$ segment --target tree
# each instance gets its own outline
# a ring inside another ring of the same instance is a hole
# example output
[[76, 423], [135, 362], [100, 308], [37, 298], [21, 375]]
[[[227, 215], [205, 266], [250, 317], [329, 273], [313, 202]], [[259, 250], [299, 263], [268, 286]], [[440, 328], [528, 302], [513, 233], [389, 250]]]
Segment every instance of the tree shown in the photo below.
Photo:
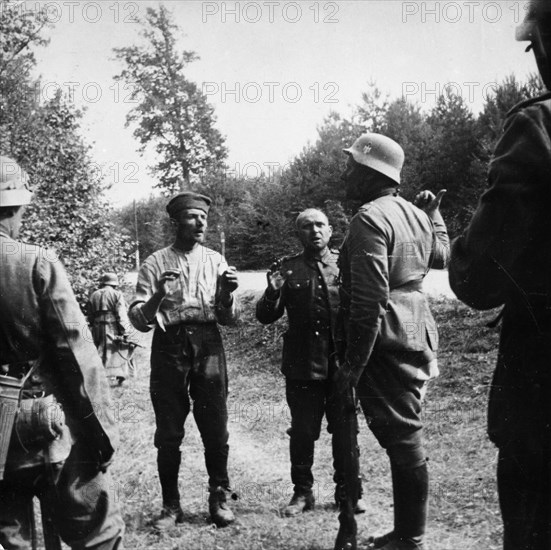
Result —
[[40, 82], [31, 76], [35, 63], [30, 46], [44, 46], [47, 42], [39, 35], [44, 26], [44, 15], [39, 11], [27, 11], [19, 7], [14, 11], [9, 2], [2, 1], [2, 50], [0, 54], [0, 68], [2, 72], [0, 126], [0, 146], [2, 153], [15, 159], [29, 174], [34, 193], [33, 201], [27, 208], [21, 236], [28, 241], [54, 248], [64, 261], [81, 305], [86, 301], [89, 289], [97, 280], [102, 270], [125, 271], [128, 258], [126, 251], [128, 242], [118, 234], [107, 218], [108, 208], [102, 194], [105, 189], [103, 181], [94, 174], [89, 145], [82, 139], [80, 123], [83, 114], [59, 94], [44, 103], [40, 101]]
[[187, 80], [183, 71], [188, 64], [199, 58], [194, 51], [178, 51], [176, 34], [180, 29], [173, 22], [167, 9], [161, 5], [159, 9], [147, 8], [145, 18], [141, 23], [143, 28], [141, 34], [145, 41], [145, 45], [120, 48], [114, 50], [118, 59], [124, 62], [125, 68], [114, 79], [124, 82], [132, 88], [131, 98], [138, 103], [127, 115], [127, 125], [136, 124], [134, 135], [139, 143], [139, 151], [143, 154], [148, 146], [153, 146], [160, 160], [151, 169], [158, 178], [158, 187], [168, 194], [191, 188], [198, 180], [198, 176], [221, 167], [227, 155], [223, 137], [215, 127], [214, 108], [208, 104], [206, 97], [194, 82]]
[[531, 73], [526, 82], [519, 82], [513, 74], [502, 80], [485, 99], [483, 110], [478, 119], [479, 132], [486, 160], [489, 160], [494, 147], [502, 132], [505, 119], [508, 111], [520, 102], [539, 95], [544, 92], [544, 86], [538, 74]]

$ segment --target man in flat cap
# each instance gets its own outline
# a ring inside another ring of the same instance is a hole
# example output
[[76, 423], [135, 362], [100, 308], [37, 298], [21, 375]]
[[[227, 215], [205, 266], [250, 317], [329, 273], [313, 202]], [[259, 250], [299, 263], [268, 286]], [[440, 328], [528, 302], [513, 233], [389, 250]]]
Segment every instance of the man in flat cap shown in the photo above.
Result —
[[226, 362], [222, 340], [217, 324], [232, 324], [237, 319], [237, 301], [233, 293], [239, 287], [235, 267], [229, 267], [220, 253], [203, 246], [207, 225], [207, 219], [211, 198], [186, 191], [174, 197], [167, 205], [167, 212], [176, 230], [176, 238], [174, 244], [150, 255], [143, 263], [139, 273], [135, 298], [130, 306], [129, 317], [133, 325], [142, 332], [155, 329], [152, 346], [150, 392], [156, 419], [155, 445], [157, 449], [157, 463], [162, 493], [163, 509], [155, 525], [159, 531], [184, 521], [177, 484], [181, 458], [180, 446], [184, 436], [184, 425], [191, 408], [190, 397], [193, 402], [193, 414], [203, 441], [209, 488], [209, 511], [214, 524], [223, 527], [234, 521], [234, 516], [226, 502], [230, 486], [227, 470], [228, 450], [227, 379]]
[[[404, 151], [394, 140], [379, 134], [369, 133], [359, 137], [349, 149], [345, 149], [347, 164], [343, 175], [348, 199], [361, 201], [362, 205], [351, 221], [348, 233], [341, 248], [341, 309], [345, 321], [346, 349], [343, 362], [334, 381], [344, 396], [354, 388], [371, 430], [389, 456], [392, 476], [394, 508], [394, 528], [385, 535], [371, 538], [370, 547], [388, 550], [423, 550], [427, 516], [429, 483], [426, 452], [423, 445], [421, 408], [427, 382], [438, 374], [436, 358], [437, 344], [437, 330], [423, 288], [423, 280], [429, 269], [446, 267], [449, 251], [449, 242], [445, 224], [439, 212], [439, 204], [444, 191], [440, 191], [436, 197], [429, 191], [424, 191], [415, 199], [418, 207], [399, 196], [400, 175], [404, 159]], [[356, 548], [354, 525], [342, 513], [341, 526], [335, 550]]]
[[[55, 532], [48, 533], [51, 541], [59, 536], [71, 549], [121, 550], [124, 524], [112, 491], [113, 485], [108, 468], [119, 439], [106, 376], [95, 346], [83, 335], [86, 322], [75, 297], [61, 261], [52, 251], [17, 240], [26, 204], [31, 202], [32, 194], [25, 186], [26, 174], [12, 158], [0, 156], [0, 389], [0, 548], [7, 550], [31, 550], [33, 534], [33, 497], [38, 496], [45, 511], [50, 515]], [[6, 397], [11, 396], [18, 409], [15, 421]]]
[[451, 288], [462, 301], [474, 308], [482, 310], [501, 307], [501, 334], [497, 363], [489, 394], [488, 428], [489, 437], [498, 448], [497, 481], [500, 505], [504, 528], [503, 550], [548, 550], [551, 546], [551, 411], [549, 404], [551, 393], [551, 43], [551, 1], [537, 0], [530, 3], [525, 20], [517, 29], [517, 40], [530, 42], [541, 77], [548, 92], [518, 104], [508, 113], [501, 137], [496, 146], [488, 175], [489, 183], [465, 232], [453, 242], [449, 272]]

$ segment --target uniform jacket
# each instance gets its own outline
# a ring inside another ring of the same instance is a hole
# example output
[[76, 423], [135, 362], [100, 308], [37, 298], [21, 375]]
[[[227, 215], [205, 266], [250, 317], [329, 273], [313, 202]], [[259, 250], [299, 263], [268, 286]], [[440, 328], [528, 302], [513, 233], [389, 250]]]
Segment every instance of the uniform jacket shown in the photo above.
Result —
[[431, 267], [442, 268], [446, 265], [449, 249], [448, 236], [443, 222], [432, 222], [427, 214], [409, 202], [388, 192], [377, 197], [362, 206], [352, 220], [341, 251], [342, 280], [343, 284], [341, 300], [347, 335], [346, 362], [359, 374], [367, 364], [375, 345], [379, 349], [398, 353], [415, 351], [415, 365], [411, 366], [411, 377], [427, 380], [437, 374], [435, 357], [438, 341], [436, 325], [422, 289], [422, 281]]
[[88, 305], [88, 320], [92, 331], [93, 339], [105, 367], [109, 369], [106, 375], [110, 376], [127, 375], [127, 346], [121, 347], [116, 339], [127, 335], [130, 325], [127, 314], [127, 307], [122, 292], [110, 286], [106, 285], [91, 294]]
[[[229, 268], [224, 258], [217, 252], [198, 244], [191, 251], [185, 252], [172, 246], [156, 251], [147, 258], [142, 265], [139, 272], [135, 298], [130, 306], [129, 317], [132, 324], [139, 330], [143, 332], [149, 331], [156, 325], [162, 328], [183, 323], [209, 323], [216, 322], [225, 325], [235, 322], [238, 316], [238, 307], [237, 298], [234, 293], [232, 305], [226, 309], [218, 300], [220, 276]], [[157, 285], [161, 274], [168, 269], [181, 270], [181, 275], [176, 282], [176, 292], [166, 297], [162, 302], [154, 322], [150, 323], [144, 316], [141, 309], [157, 290]]]
[[338, 253], [328, 249], [319, 262], [304, 253], [284, 258], [279, 265], [271, 266], [284, 272], [291, 271], [279, 295], [272, 298], [268, 289], [256, 305], [256, 317], [263, 324], [271, 323], [282, 317], [286, 309], [288, 318], [289, 327], [284, 335], [282, 369], [283, 374], [289, 379], [316, 380], [328, 378], [330, 363], [330, 356], [335, 350], [336, 325], [339, 299], [338, 292]]
[[489, 187], [481, 197], [476, 211], [465, 233], [453, 242], [449, 274], [451, 287], [462, 301], [478, 309], [487, 309], [505, 305], [499, 355], [490, 395], [489, 418], [489, 435], [498, 445], [521, 434], [540, 433], [543, 425], [549, 424], [548, 402], [550, 393], [551, 355], [551, 93], [541, 97], [521, 103], [510, 111], [505, 122], [503, 134], [496, 147], [489, 169]]
[[[3, 373], [18, 377], [28, 370], [27, 362], [41, 359], [37, 377], [46, 394], [53, 394], [62, 405], [73, 440], [82, 440], [88, 448], [90, 461], [106, 462], [110, 459], [118, 440], [118, 430], [114, 419], [108, 384], [102, 364], [88, 331], [87, 324], [74, 295], [61, 262], [52, 252], [37, 246], [13, 240], [0, 228], [1, 261], [0, 266], [0, 352]], [[8, 454], [7, 471], [17, 468], [20, 461], [29, 458], [13, 436]]]

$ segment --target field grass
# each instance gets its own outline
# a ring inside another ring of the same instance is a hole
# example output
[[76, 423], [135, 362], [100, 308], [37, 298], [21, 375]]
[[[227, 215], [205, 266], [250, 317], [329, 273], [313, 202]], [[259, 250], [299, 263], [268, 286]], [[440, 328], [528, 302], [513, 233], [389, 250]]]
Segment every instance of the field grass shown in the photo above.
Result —
[[[254, 296], [243, 297], [243, 315], [238, 327], [224, 329], [229, 365], [230, 462], [229, 469], [233, 488], [241, 498], [232, 504], [238, 522], [224, 529], [218, 529], [208, 522], [206, 485], [207, 481], [200, 438], [192, 418], [188, 419], [180, 479], [180, 489], [187, 522], [160, 536], [155, 534], [151, 525], [161, 506], [153, 443], [154, 419], [148, 392], [149, 350], [140, 349], [138, 354], [139, 372], [125, 388], [113, 388], [122, 441], [112, 472], [114, 478], [113, 493], [119, 502], [127, 527], [125, 548], [143, 550], [332, 550], [338, 526], [333, 500], [332, 467], [329, 437], [325, 429], [316, 447], [315, 476], [316, 510], [293, 519], [282, 517], [280, 510], [289, 500], [292, 490], [289, 477], [288, 436], [289, 417], [284, 398], [284, 382], [279, 370], [281, 338], [286, 323], [280, 321], [268, 327], [261, 326], [254, 319]], [[487, 393], [497, 349], [497, 333], [485, 326], [495, 312], [476, 313], [454, 301], [436, 301], [432, 305], [440, 328], [439, 361], [441, 376], [430, 385], [425, 404], [426, 442], [430, 458], [431, 496], [428, 541], [430, 550], [494, 550], [500, 547], [501, 526], [495, 483], [495, 451], [485, 435]], [[361, 467], [368, 512], [358, 517], [360, 548], [369, 535], [384, 532], [392, 526], [392, 502], [388, 460], [362, 420], [360, 433]], [[143, 344], [149, 347], [150, 335], [144, 335]]]

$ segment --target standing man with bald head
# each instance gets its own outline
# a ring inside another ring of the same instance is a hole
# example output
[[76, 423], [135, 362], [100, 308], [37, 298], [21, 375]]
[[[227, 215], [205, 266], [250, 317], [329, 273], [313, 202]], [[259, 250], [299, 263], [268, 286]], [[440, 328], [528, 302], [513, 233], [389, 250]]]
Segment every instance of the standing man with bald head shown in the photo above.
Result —
[[[295, 516], [314, 507], [313, 480], [312, 470], [315, 442], [319, 437], [323, 415], [327, 417], [329, 432], [333, 429], [337, 406], [333, 396], [332, 376], [336, 365], [338, 294], [338, 252], [329, 248], [332, 229], [326, 215], [318, 209], [307, 209], [299, 214], [296, 220], [297, 235], [303, 247], [302, 253], [286, 257], [273, 265], [267, 275], [268, 286], [264, 294], [257, 304], [256, 312], [257, 318], [262, 324], [269, 324], [281, 318], [286, 310], [290, 327], [284, 336], [282, 371], [286, 380], [286, 395], [291, 415], [290, 442], [291, 478], [294, 485], [294, 493], [289, 504], [283, 512], [288, 516]], [[335, 458], [335, 482], [342, 482], [342, 464]], [[361, 501], [356, 509], [357, 513], [365, 511]]]
[[155, 525], [159, 532], [184, 521], [178, 485], [178, 477], [181, 459], [180, 446], [184, 437], [184, 424], [193, 404], [193, 414], [203, 442], [209, 487], [209, 509], [212, 520], [218, 526], [223, 527], [234, 521], [234, 516], [226, 503], [226, 496], [230, 486], [227, 469], [228, 453], [227, 375], [225, 353], [217, 323], [224, 325], [233, 323], [237, 317], [237, 301], [233, 293], [238, 286], [236, 269], [229, 266], [219, 253], [202, 245], [207, 229], [207, 219], [211, 198], [187, 191], [176, 196], [167, 204], [167, 212], [176, 231], [175, 243], [150, 255], [143, 263], [139, 273], [135, 298], [130, 307], [129, 319], [137, 329], [144, 332], [155, 329], [152, 345], [150, 391], [156, 419], [155, 442], [160, 483], [162, 488], [163, 510]]

